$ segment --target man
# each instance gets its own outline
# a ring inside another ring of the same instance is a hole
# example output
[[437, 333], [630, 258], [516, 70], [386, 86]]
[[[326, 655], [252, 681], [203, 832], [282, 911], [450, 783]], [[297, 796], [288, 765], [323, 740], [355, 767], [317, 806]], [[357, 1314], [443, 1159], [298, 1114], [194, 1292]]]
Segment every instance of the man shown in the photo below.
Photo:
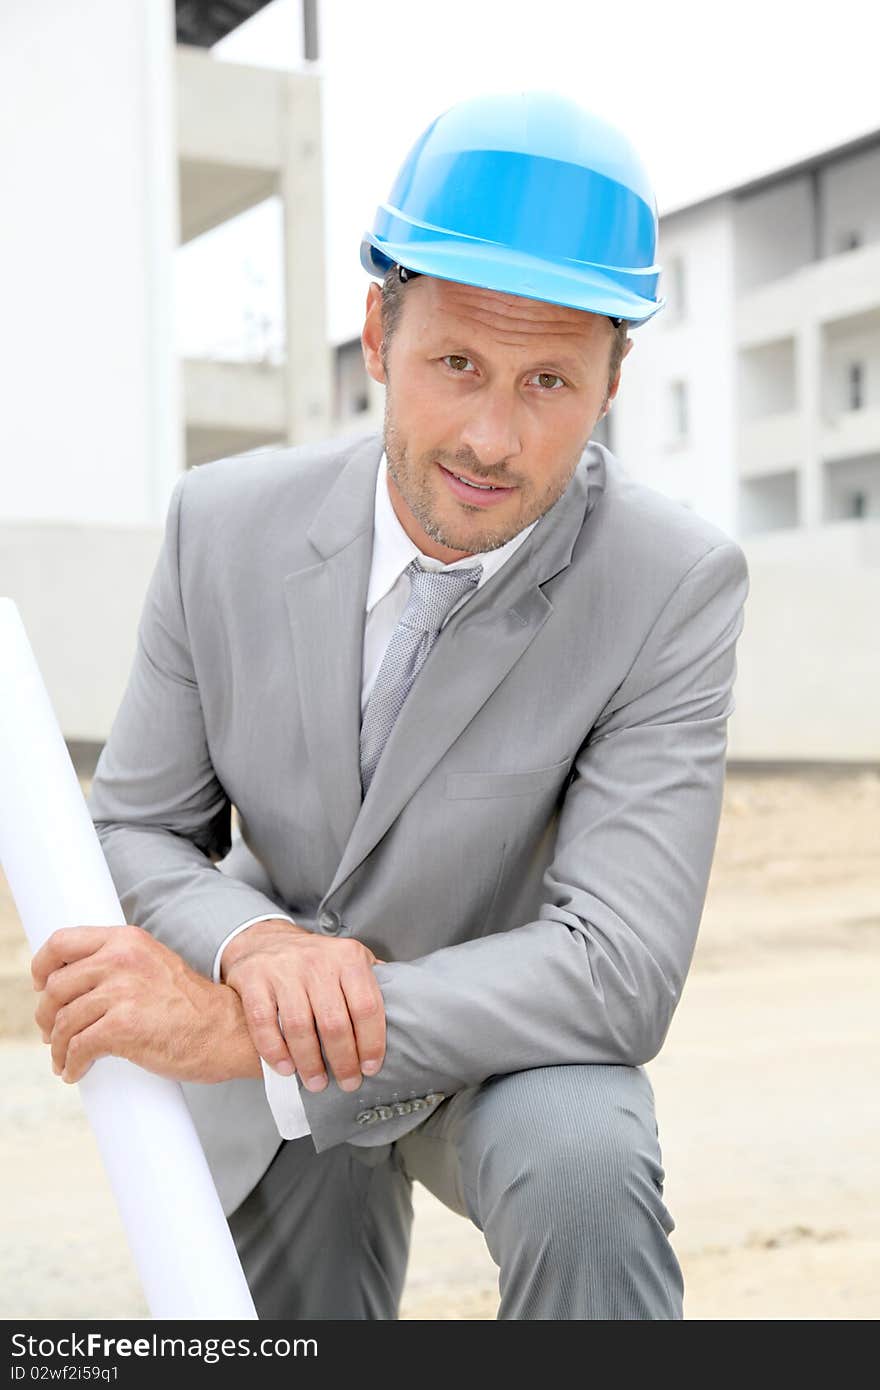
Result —
[[[133, 673], [94, 779], [90, 806], [130, 928], [65, 928], [34, 959], [38, 1022], [67, 1081], [77, 1081], [94, 1058], [112, 1051], [184, 1083], [261, 1317], [394, 1318], [406, 1266], [414, 1178], [480, 1227], [500, 1271], [501, 1318], [680, 1318], [682, 1305], [650, 1086], [642, 1065], [659, 1051], [689, 968], [720, 817], [726, 732], [747, 581], [743, 551], [716, 527], [632, 480], [590, 434], [618, 391], [627, 328], [657, 313], [656, 211], [641, 165], [622, 136], [569, 102], [538, 93], [465, 102], [438, 118], [415, 146], [361, 251], [371, 283], [362, 338], [368, 371], [387, 387], [384, 435], [221, 461], [189, 472], [174, 488], [162, 552], [145, 603]], [[242, 839], [230, 847], [230, 804], [238, 809]]]

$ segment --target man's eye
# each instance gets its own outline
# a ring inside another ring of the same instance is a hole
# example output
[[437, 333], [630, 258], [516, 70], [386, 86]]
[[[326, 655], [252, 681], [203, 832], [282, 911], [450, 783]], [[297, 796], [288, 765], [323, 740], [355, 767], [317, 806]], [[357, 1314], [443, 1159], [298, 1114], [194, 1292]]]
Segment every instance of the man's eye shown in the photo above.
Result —
[[558, 390], [565, 385], [564, 380], [556, 374], [545, 372], [536, 373], [532, 380], [536, 380], [540, 387], [551, 390]]
[[463, 373], [471, 361], [466, 356], [452, 354], [445, 356], [442, 360], [454, 371]]

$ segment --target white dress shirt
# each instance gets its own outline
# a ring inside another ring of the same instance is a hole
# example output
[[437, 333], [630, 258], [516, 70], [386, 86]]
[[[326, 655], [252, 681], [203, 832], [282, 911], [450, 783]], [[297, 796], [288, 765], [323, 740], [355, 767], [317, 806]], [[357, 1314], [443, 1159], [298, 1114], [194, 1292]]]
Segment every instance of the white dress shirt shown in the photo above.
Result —
[[[490, 578], [500, 569], [526, 539], [538, 522], [533, 522], [502, 546], [482, 554], [470, 555], [451, 563], [445, 563], [423, 554], [407, 534], [395, 513], [388, 490], [386, 457], [384, 452], [377, 473], [374, 513], [373, 549], [366, 601], [361, 696], [361, 712], [363, 716], [385, 652], [408, 601], [411, 583], [404, 570], [416, 556], [425, 569], [442, 571], [473, 567], [478, 561], [483, 567], [479, 583], [468, 591], [449, 612], [445, 622]], [[310, 1131], [301, 1100], [296, 1076], [282, 1077], [261, 1058], [267, 1097], [282, 1138], [290, 1139], [301, 1137]], [[252, 918], [238, 926], [221, 943], [213, 963], [213, 979], [219, 982], [221, 957], [228, 942], [255, 922], [278, 919], [293, 921], [287, 914], [279, 912]]]

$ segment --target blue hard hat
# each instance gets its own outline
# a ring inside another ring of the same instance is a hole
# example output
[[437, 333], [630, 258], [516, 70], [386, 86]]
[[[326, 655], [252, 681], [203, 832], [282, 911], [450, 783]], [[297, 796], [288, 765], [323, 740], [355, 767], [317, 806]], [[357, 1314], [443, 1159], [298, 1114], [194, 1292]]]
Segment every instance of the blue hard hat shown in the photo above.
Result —
[[657, 205], [645, 169], [630, 142], [620, 131], [564, 96], [542, 92], [521, 92], [463, 100], [436, 118], [416, 142], [402, 166], [387, 201], [378, 206], [372, 230], [364, 233], [360, 259], [367, 272], [380, 277], [395, 263], [417, 273], [576, 308], [638, 325], [654, 315], [666, 303], [657, 291], [660, 268], [656, 263]]

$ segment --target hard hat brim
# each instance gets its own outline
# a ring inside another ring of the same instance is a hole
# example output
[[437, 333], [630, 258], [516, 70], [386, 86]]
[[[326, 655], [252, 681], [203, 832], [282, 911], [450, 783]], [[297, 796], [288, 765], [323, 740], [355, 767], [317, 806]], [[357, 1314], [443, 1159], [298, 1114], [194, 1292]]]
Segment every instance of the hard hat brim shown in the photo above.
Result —
[[[634, 328], [654, 316], [666, 303], [665, 297], [654, 299], [620, 285], [620, 272], [611, 267], [596, 267], [583, 262], [551, 263], [497, 244], [436, 235], [422, 242], [412, 240], [399, 244], [382, 240], [371, 232], [365, 232], [360, 249], [361, 264], [368, 273], [382, 279], [392, 264], [400, 264], [420, 274], [567, 307], [609, 317], [626, 319]], [[654, 289], [660, 268], [650, 267], [643, 272], [646, 288]], [[629, 270], [626, 278], [637, 279], [637, 274]]]

